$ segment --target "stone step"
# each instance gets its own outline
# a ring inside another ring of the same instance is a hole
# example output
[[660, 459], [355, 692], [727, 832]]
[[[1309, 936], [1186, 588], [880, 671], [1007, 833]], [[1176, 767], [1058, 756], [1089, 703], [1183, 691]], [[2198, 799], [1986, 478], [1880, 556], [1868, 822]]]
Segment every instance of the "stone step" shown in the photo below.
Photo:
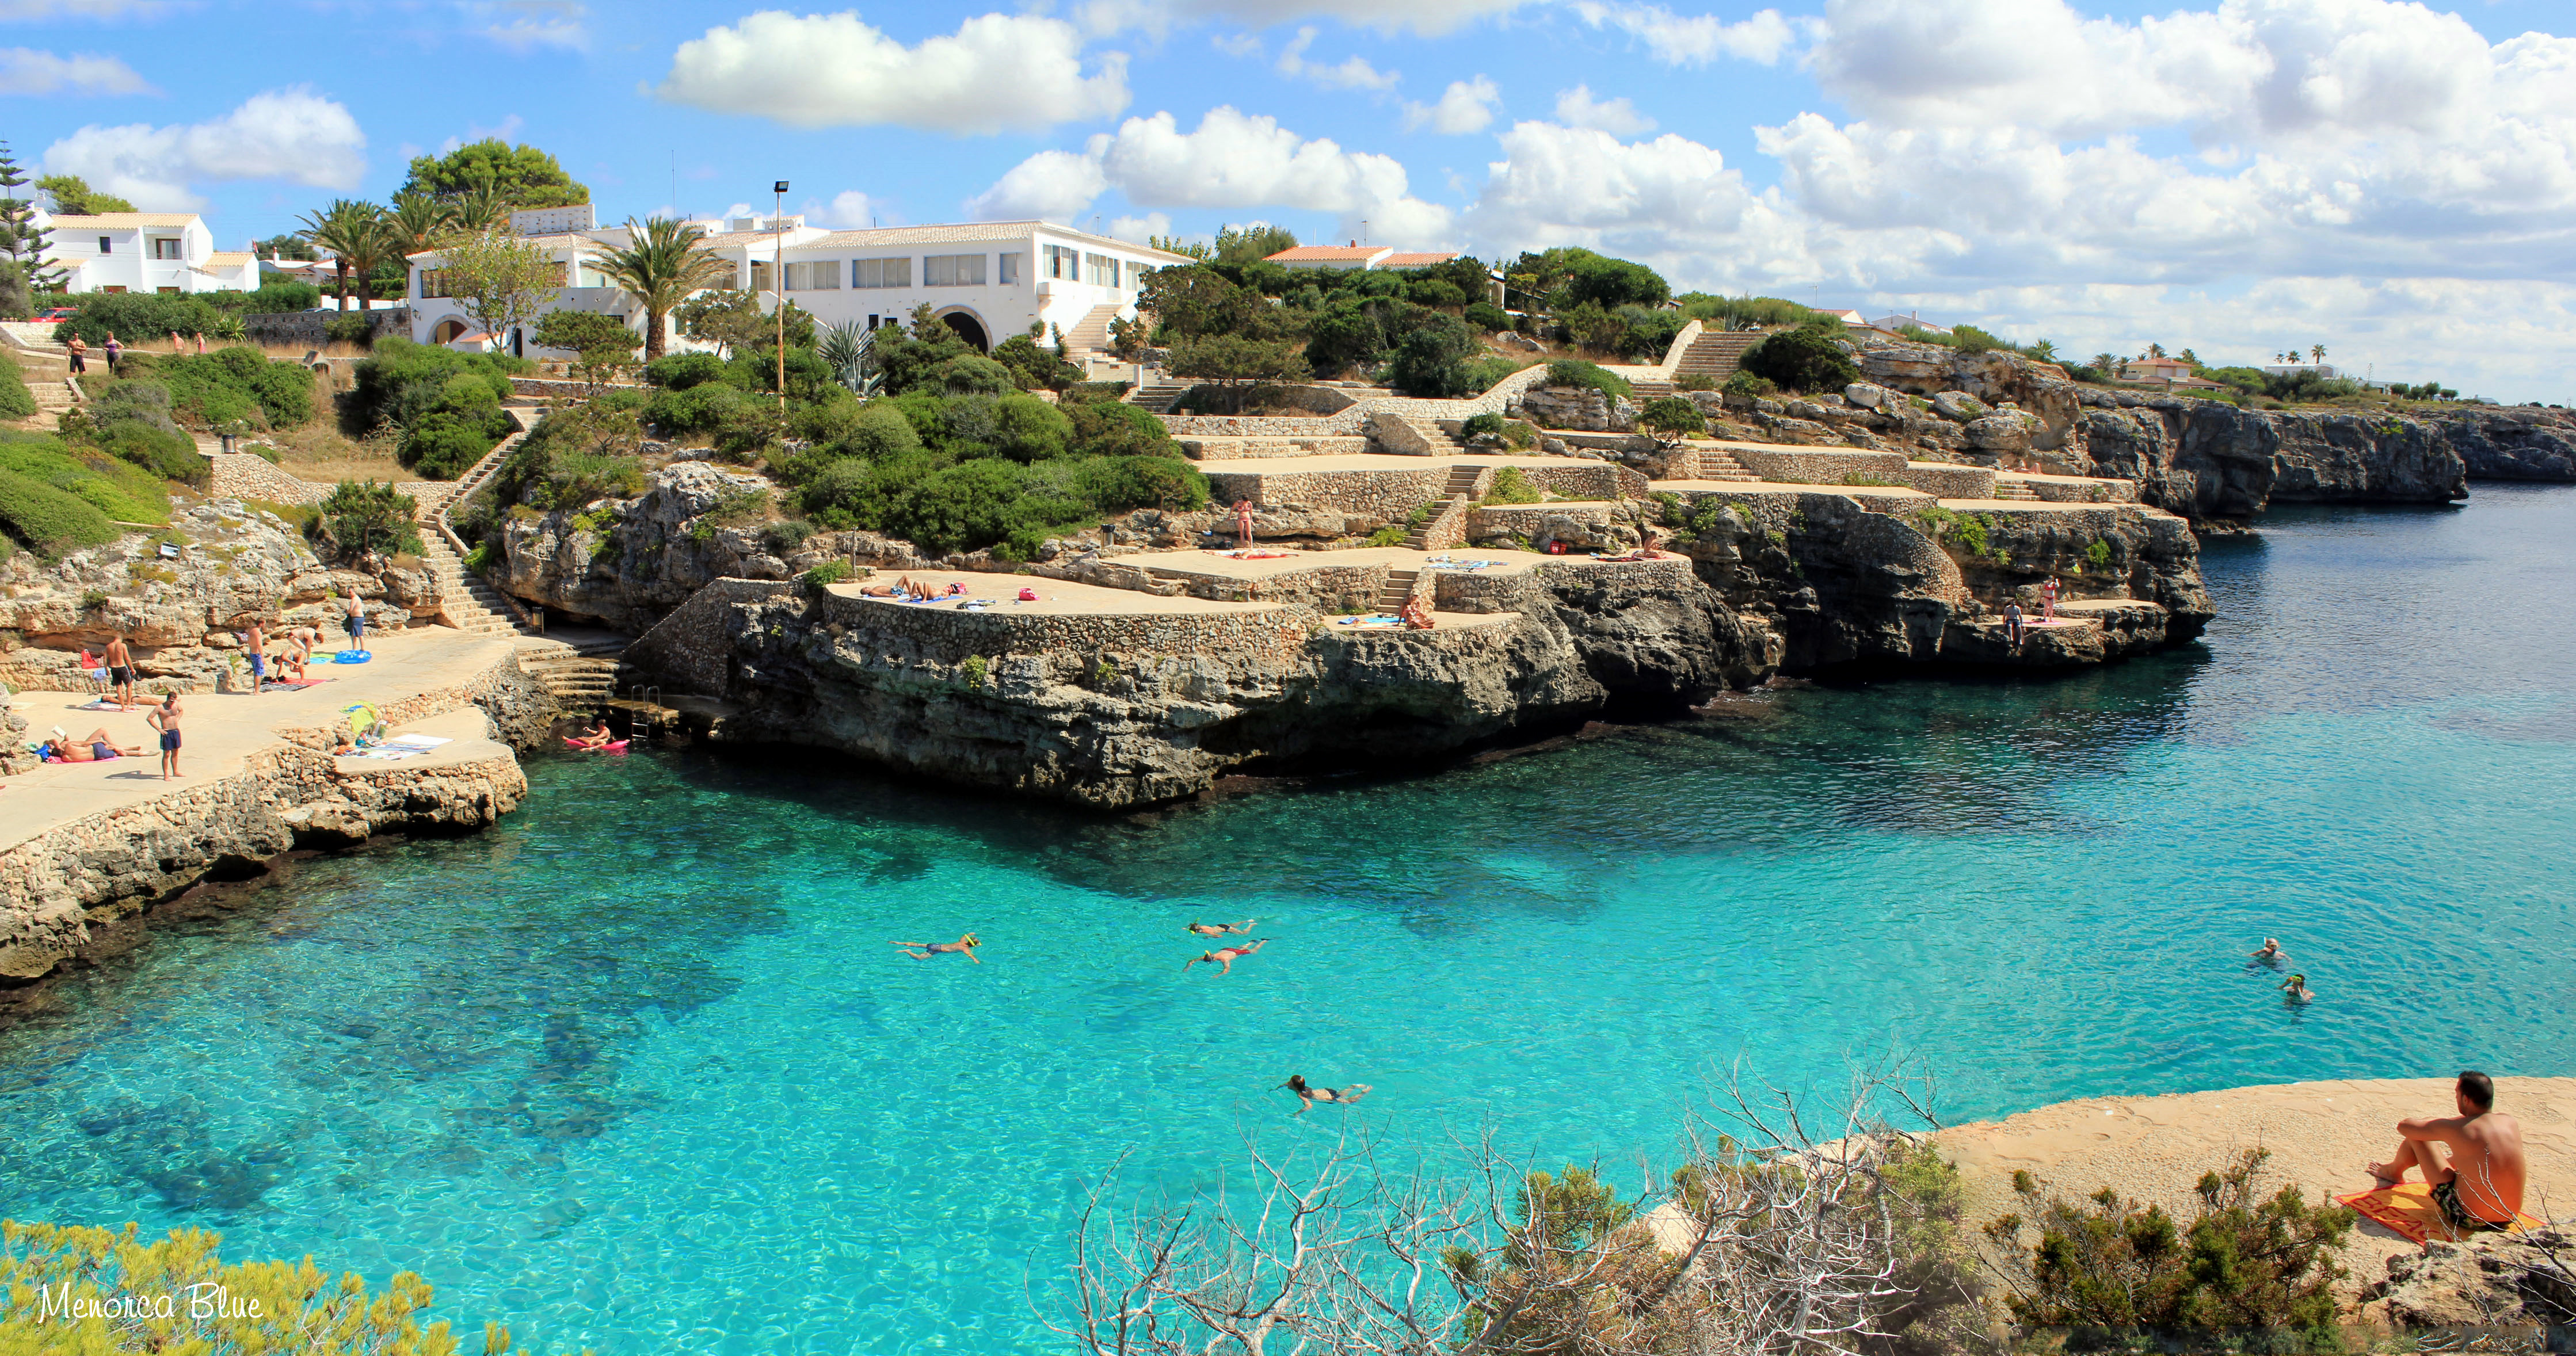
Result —
[[1399, 612], [1408, 603], [1420, 574], [1420, 570], [1397, 570], [1391, 572], [1372, 601], [1373, 610], [1383, 613]]

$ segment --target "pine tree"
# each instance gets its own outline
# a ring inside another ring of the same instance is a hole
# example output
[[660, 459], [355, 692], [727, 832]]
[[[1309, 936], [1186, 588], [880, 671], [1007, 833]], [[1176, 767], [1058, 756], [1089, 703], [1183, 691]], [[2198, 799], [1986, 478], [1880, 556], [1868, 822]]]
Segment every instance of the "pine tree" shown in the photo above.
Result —
[[6, 142], [0, 142], [0, 248], [32, 288], [46, 288], [59, 284], [59, 270], [48, 269], [44, 263], [50, 232], [35, 223], [36, 205], [34, 198], [19, 199], [16, 189], [31, 182], [15, 163], [14, 155]]

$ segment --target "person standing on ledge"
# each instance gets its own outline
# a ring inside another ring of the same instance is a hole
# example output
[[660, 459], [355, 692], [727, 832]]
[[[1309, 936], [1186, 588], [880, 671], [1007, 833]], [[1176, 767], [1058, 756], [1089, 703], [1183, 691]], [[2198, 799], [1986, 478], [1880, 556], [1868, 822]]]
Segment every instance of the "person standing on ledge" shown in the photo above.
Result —
[[126, 641], [121, 632], [113, 635], [106, 648], [104, 658], [116, 703], [121, 707], [133, 705], [134, 675], [133, 659]]
[[2491, 1077], [2471, 1069], [2460, 1074], [2455, 1085], [2456, 1118], [2406, 1119], [2396, 1126], [2402, 1141], [2389, 1162], [2368, 1164], [2368, 1169], [2383, 1187], [2399, 1184], [2410, 1169], [2420, 1168], [2433, 1200], [2456, 1233], [2493, 1232], [2511, 1228], [2522, 1205], [2528, 1171], [2519, 1124], [2514, 1118], [2493, 1111], [2494, 1093]]
[[2007, 634], [2008, 647], [2017, 651], [2023, 643], [2025, 618], [2016, 601], [2008, 601], [2003, 617]]
[[362, 646], [365, 623], [364, 603], [360, 597], [357, 587], [354, 583], [349, 586], [345, 605], [347, 614], [345, 626], [351, 648], [356, 649]]
[[158, 732], [163, 780], [183, 775], [178, 772], [178, 761], [181, 744], [180, 722], [182, 714], [178, 692], [172, 691], [164, 695], [163, 702], [146, 716], [147, 725]]
[[1234, 507], [1238, 530], [1238, 545], [1240, 549], [1248, 549], [1254, 545], [1253, 522], [1253, 504], [1248, 498], [1237, 501]]
[[2042, 585], [2040, 589], [2043, 607], [2043, 621], [2053, 624], [2056, 620], [2055, 610], [2061, 589], [2059, 580], [2052, 575]]

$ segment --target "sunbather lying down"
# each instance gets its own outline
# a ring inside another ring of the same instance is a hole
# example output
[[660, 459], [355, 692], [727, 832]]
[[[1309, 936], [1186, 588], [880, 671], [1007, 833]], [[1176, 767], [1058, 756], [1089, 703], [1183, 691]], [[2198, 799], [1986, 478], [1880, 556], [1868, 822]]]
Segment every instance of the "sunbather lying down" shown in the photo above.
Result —
[[862, 585], [859, 591], [861, 596], [912, 601], [920, 601], [966, 594], [968, 590], [962, 581], [941, 585], [928, 581], [915, 581], [906, 576], [899, 579], [892, 585], [876, 584]]
[[140, 747], [117, 747], [102, 726], [76, 742], [58, 736], [44, 745], [44, 756], [54, 761], [80, 763], [139, 756]]

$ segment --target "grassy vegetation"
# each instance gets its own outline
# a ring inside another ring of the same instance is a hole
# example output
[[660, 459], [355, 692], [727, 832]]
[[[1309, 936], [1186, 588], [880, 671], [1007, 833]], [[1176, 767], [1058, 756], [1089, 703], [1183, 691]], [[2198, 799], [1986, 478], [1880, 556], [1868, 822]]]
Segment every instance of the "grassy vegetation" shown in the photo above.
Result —
[[20, 546], [49, 555], [114, 539], [121, 531], [113, 522], [165, 525], [169, 516], [167, 491], [156, 476], [97, 448], [41, 434], [0, 431], [0, 471], [12, 477], [0, 491], [0, 526]]

